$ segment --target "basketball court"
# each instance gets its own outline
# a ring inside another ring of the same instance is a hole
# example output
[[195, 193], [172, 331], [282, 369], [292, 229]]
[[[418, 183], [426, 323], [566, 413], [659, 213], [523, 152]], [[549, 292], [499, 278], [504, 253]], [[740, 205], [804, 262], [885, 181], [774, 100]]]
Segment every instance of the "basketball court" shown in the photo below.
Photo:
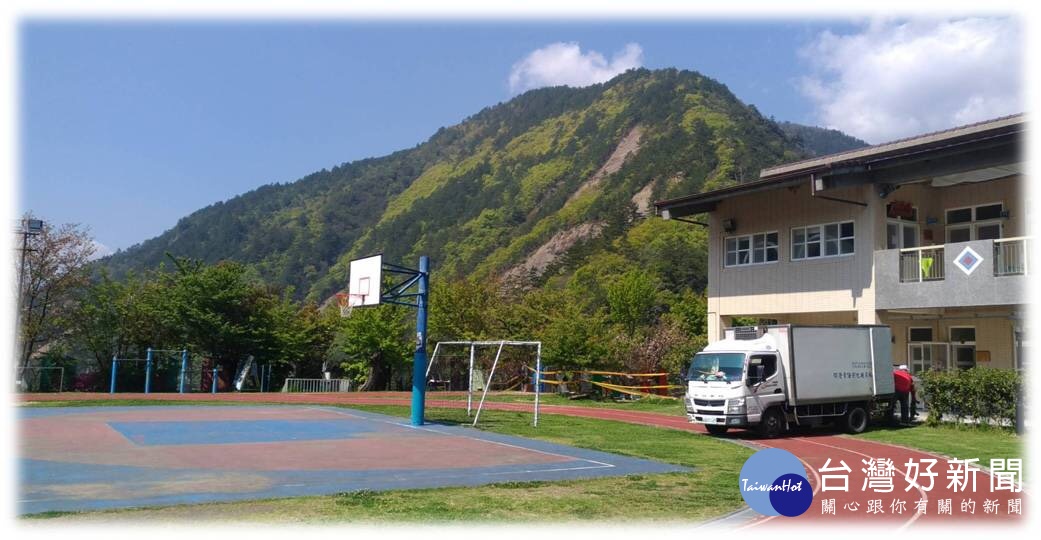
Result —
[[336, 407], [271, 405], [226, 407], [204, 406], [20, 408], [19, 514], [330, 494], [362, 490], [387, 490], [479, 485], [500, 482], [560, 480], [686, 471], [690, 469], [662, 463], [486, 432], [466, 427], [435, 424], [412, 426], [404, 419]]

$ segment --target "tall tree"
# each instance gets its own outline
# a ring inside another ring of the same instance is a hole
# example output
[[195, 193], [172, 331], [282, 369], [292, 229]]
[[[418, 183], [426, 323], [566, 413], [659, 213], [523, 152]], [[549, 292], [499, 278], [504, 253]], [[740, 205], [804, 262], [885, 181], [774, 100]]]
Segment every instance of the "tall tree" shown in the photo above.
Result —
[[390, 390], [395, 373], [401, 373], [403, 369], [411, 365], [411, 354], [413, 350], [413, 341], [407, 339], [413, 328], [408, 324], [405, 310], [391, 305], [384, 305], [373, 308], [355, 309], [350, 317], [343, 319], [333, 347], [336, 352], [345, 356], [347, 360], [342, 363], [343, 369], [353, 376], [364, 380], [359, 390]]
[[[89, 232], [77, 224], [66, 224], [55, 226], [45, 222], [41, 231], [26, 241], [24, 254], [15, 260], [20, 266], [24, 258], [24, 266], [15, 270], [21, 272], [19, 299], [19, 364], [24, 368], [43, 346], [54, 343], [61, 338], [67, 325], [67, 320], [75, 305], [75, 293], [88, 282], [89, 276], [87, 265], [96, 250]], [[23, 220], [35, 219], [31, 213], [25, 213]]]
[[653, 316], [652, 308], [657, 304], [657, 288], [652, 277], [645, 272], [635, 271], [629, 271], [622, 275], [607, 287], [607, 297], [611, 318], [616, 322], [622, 325], [628, 335], [633, 335], [638, 327], [648, 324]]

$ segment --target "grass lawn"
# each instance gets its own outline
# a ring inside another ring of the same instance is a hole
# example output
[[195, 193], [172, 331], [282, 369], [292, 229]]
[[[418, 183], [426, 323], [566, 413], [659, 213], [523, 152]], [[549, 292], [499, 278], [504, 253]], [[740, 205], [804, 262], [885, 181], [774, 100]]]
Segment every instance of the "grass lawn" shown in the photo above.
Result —
[[[986, 426], [949, 425], [929, 426], [923, 424], [912, 427], [886, 429], [878, 426], [858, 436], [858, 438], [910, 447], [940, 454], [959, 459], [979, 458], [979, 465], [989, 468], [990, 458], [1022, 458], [1025, 452], [1024, 440], [1013, 432], [1005, 429]], [[1028, 473], [1024, 467], [1024, 476]]]
[[[294, 523], [361, 522], [512, 522], [592, 520], [693, 522], [713, 518], [740, 508], [743, 504], [737, 486], [739, 470], [752, 451], [742, 446], [690, 433], [609, 421], [549, 415], [540, 418], [540, 427], [532, 428], [530, 413], [487, 410], [481, 413], [482, 429], [626, 455], [663, 461], [696, 468], [695, 472], [551, 482], [510, 482], [478, 487], [371, 492], [253, 501], [78, 513], [51, 513], [32, 517], [56, 521], [125, 521], [170, 522], [228, 521]], [[428, 408], [427, 417], [430, 421], [465, 422], [464, 410]], [[351, 406], [363, 410], [405, 417], [409, 414], [407, 406]], [[133, 405], [158, 403], [145, 400], [128, 400], [105, 405]]]

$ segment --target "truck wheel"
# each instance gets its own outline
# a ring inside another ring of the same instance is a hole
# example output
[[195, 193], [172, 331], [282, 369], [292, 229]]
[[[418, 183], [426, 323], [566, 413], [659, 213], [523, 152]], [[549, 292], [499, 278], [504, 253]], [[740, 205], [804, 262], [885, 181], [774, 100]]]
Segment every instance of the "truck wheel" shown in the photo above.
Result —
[[785, 421], [780, 409], [773, 408], [764, 412], [761, 417], [758, 431], [761, 436], [768, 438], [776, 438], [783, 434], [785, 429]]
[[844, 417], [844, 427], [846, 432], [853, 434], [863, 433], [866, 429], [868, 424], [868, 414], [866, 410], [863, 406], [858, 405], [851, 406]]
[[719, 436], [724, 435], [728, 431], [728, 427], [724, 425], [720, 425], [706, 424], [705, 426], [709, 434]]

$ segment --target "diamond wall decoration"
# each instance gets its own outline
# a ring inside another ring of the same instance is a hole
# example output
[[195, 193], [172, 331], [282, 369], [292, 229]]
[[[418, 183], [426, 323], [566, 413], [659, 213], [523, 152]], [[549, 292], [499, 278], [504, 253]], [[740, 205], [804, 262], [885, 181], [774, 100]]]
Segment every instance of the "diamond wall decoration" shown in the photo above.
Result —
[[967, 275], [970, 275], [983, 261], [983, 257], [981, 256], [970, 247], [965, 247], [961, 252], [954, 260], [954, 264]]

